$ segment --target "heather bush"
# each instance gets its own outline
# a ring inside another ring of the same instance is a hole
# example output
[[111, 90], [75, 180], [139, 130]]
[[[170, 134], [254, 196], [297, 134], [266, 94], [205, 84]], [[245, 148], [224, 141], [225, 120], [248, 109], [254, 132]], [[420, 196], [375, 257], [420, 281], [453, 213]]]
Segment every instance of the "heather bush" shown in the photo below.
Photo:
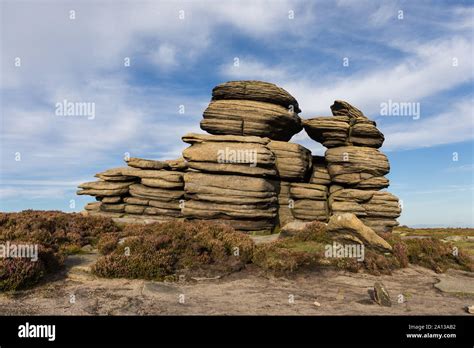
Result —
[[324, 258], [324, 246], [332, 243], [332, 239], [327, 233], [324, 224], [315, 222], [288, 238], [281, 239], [267, 244], [260, 244], [255, 247], [253, 261], [257, 265], [266, 270], [278, 273], [284, 273], [293, 272], [302, 268], [314, 267], [331, 265], [336, 268], [354, 272], [362, 270], [374, 275], [391, 274], [394, 270], [407, 267], [409, 263], [420, 265], [434, 270], [438, 272], [443, 272], [450, 268], [466, 270], [470, 271], [474, 270], [473, 262], [461, 249], [455, 255], [453, 245], [430, 238], [402, 240], [399, 235], [391, 233], [384, 233], [380, 234], [392, 247], [392, 253], [382, 253], [366, 248], [363, 261], [359, 261], [354, 258]]
[[408, 253], [408, 258], [410, 263], [420, 265], [424, 267], [429, 268], [439, 273], [444, 272], [449, 268], [464, 270], [469, 271], [474, 271], [474, 263], [472, 259], [461, 250], [456, 248], [450, 243], [446, 243], [434, 238], [423, 238], [421, 239], [409, 239], [404, 241], [407, 247]]
[[38, 261], [33, 261], [27, 258], [0, 258], [0, 291], [19, 290], [34, 285], [45, 276], [61, 269], [66, 254], [80, 251], [82, 246], [95, 242], [99, 235], [105, 232], [116, 232], [120, 231], [110, 218], [86, 216], [80, 214], [55, 211], [38, 211], [28, 210], [17, 213], [0, 213], [0, 243], [34, 244], [38, 245]]
[[60, 269], [67, 254], [81, 251], [81, 247], [87, 244], [96, 245], [102, 256], [93, 268], [95, 274], [105, 277], [119, 277], [161, 280], [166, 279], [176, 279], [178, 275], [205, 276], [221, 275], [242, 269], [246, 264], [251, 262], [265, 270], [278, 273], [290, 273], [302, 269], [329, 266], [354, 272], [362, 270], [372, 274], [389, 274], [394, 270], [405, 267], [410, 263], [420, 265], [442, 273], [450, 268], [474, 271], [473, 261], [461, 250], [456, 250], [453, 245], [431, 238], [402, 240], [398, 234], [386, 233], [380, 234], [392, 247], [392, 253], [381, 254], [366, 247], [364, 260], [360, 262], [353, 258], [324, 258], [325, 246], [332, 243], [332, 237], [327, 233], [325, 224], [315, 222], [290, 237], [263, 244], [255, 245], [249, 236], [234, 230], [229, 226], [212, 222], [196, 221], [177, 221], [149, 224], [126, 224], [119, 228], [110, 218], [89, 216], [55, 211], [37, 211], [29, 210], [18, 213], [0, 213], [0, 243], [13, 242], [39, 244], [39, 258], [35, 263], [28, 259], [12, 258], [0, 259], [0, 291], [17, 290], [36, 284], [46, 275], [56, 272]]
[[313, 222], [304, 229], [295, 233], [290, 237], [278, 240], [270, 243], [257, 245], [254, 250], [253, 263], [266, 270], [278, 273], [284, 273], [293, 272], [301, 268], [306, 268], [320, 264], [324, 254], [324, 246], [332, 242], [326, 232], [326, 228], [324, 224], [319, 222]]
[[110, 232], [117, 232], [120, 230], [114, 223], [112, 219], [98, 216], [86, 216], [76, 213], [66, 213], [58, 211], [42, 211], [27, 210], [17, 213], [0, 213], [0, 241], [15, 240], [20, 239], [43, 244], [43, 245], [53, 247], [66, 248], [72, 245], [80, 247], [94, 242], [100, 234]]
[[[52, 249], [42, 245], [38, 245], [38, 258], [36, 261], [26, 258], [0, 258], [0, 291], [12, 291], [17, 290], [31, 286], [35, 284], [43, 278], [47, 274], [56, 272], [61, 268], [63, 261], [63, 256]], [[19, 241], [11, 242], [12, 243], [25, 243]]]
[[210, 222], [192, 221], [194, 222], [173, 221], [169, 222], [144, 225], [132, 224], [126, 225], [120, 235], [125, 237], [122, 244], [116, 243], [113, 251], [99, 259], [92, 269], [95, 274], [105, 277], [117, 277], [161, 280], [181, 274], [202, 274], [209, 275], [226, 273], [241, 269], [247, 263], [251, 260], [254, 245], [249, 236], [234, 230], [229, 226]]
[[98, 251], [102, 254], [105, 255], [109, 254], [115, 250], [119, 241], [119, 237], [118, 233], [104, 233], [99, 239], [97, 246]]
[[317, 265], [323, 254], [323, 246], [319, 243], [310, 241], [306, 242], [300, 242], [288, 239], [289, 240], [279, 240], [266, 244], [257, 245], [254, 252], [253, 263], [262, 268], [277, 273], [284, 273], [293, 272], [303, 267], [308, 267], [312, 265]]

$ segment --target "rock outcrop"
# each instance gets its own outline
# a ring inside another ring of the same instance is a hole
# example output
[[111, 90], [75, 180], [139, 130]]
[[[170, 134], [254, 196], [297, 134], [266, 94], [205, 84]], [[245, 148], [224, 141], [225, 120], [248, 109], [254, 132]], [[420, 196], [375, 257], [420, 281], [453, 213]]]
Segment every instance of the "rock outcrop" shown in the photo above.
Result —
[[361, 111], [344, 101], [336, 100], [331, 107], [333, 116], [325, 117], [319, 117], [313, 118], [303, 121], [303, 125], [308, 135], [314, 140], [318, 141], [328, 148], [349, 145], [378, 148], [382, 146], [384, 140], [384, 136], [377, 128], [375, 122], [368, 119]]
[[[336, 100], [331, 107], [333, 116], [311, 118], [303, 121], [304, 127], [309, 136], [328, 148], [325, 153], [324, 160], [320, 159], [314, 162], [319, 163], [317, 167], [313, 166], [313, 174], [310, 181], [329, 185], [328, 203], [330, 215], [345, 213], [354, 213], [365, 224], [378, 232], [388, 232], [399, 223], [395, 220], [400, 216], [401, 211], [398, 200], [394, 195], [381, 190], [389, 186], [389, 181], [385, 176], [391, 171], [388, 159], [378, 148], [382, 146], [385, 137], [377, 128], [375, 122], [370, 120], [358, 109], [344, 101]], [[325, 166], [330, 183], [324, 171]]]
[[183, 216], [192, 219], [211, 219], [230, 224], [238, 230], [249, 231], [267, 232], [272, 230], [277, 216], [278, 207], [277, 192], [275, 183], [267, 179], [248, 176], [230, 175], [217, 175], [194, 172], [185, 173], [185, 202], [182, 210]]
[[[374, 121], [369, 120], [360, 110], [343, 101], [336, 101], [331, 107], [333, 116], [311, 118], [302, 121], [298, 115], [301, 111], [296, 99], [283, 89], [273, 84], [259, 81], [230, 81], [213, 88], [211, 102], [204, 112], [201, 128], [211, 134], [186, 134], [181, 139], [189, 145], [183, 152], [181, 159], [162, 161], [132, 157], [126, 160], [127, 166], [107, 170], [96, 175], [98, 181], [80, 184], [78, 194], [94, 196], [98, 201], [86, 204], [85, 210], [91, 214], [103, 214], [114, 218], [150, 221], [174, 219], [207, 219], [229, 224], [238, 230], [249, 232], [270, 232], [289, 223], [303, 224], [311, 221], [334, 222], [333, 216], [349, 213], [355, 215], [344, 235], [369, 243], [368, 235], [376, 241], [376, 232], [387, 232], [399, 223], [395, 220], [400, 214], [398, 199], [393, 195], [382, 190], [390, 185], [386, 176], [390, 169], [387, 157], [379, 150], [385, 140]], [[309, 150], [298, 144], [289, 142], [292, 136], [304, 128], [310, 137], [328, 148], [324, 156], [313, 156]]]
[[78, 195], [90, 195], [95, 196], [98, 202], [88, 204], [85, 208], [90, 214], [106, 215], [116, 218], [129, 217], [136, 220], [145, 219], [152, 221], [159, 221], [177, 218], [182, 218], [181, 205], [184, 198], [184, 172], [176, 170], [182, 167], [180, 159], [173, 162], [174, 169], [169, 163], [158, 161], [135, 158], [131, 158], [126, 160], [130, 167], [115, 168], [96, 174], [100, 180], [79, 185]]
[[335, 235], [335, 239], [347, 242], [353, 242], [364, 245], [382, 252], [388, 252], [392, 251], [392, 248], [388, 242], [374, 232], [374, 230], [367, 226], [353, 214], [349, 213], [342, 214], [332, 215], [327, 226], [328, 233]]
[[288, 141], [291, 137], [302, 129], [301, 120], [297, 114], [300, 110], [296, 100], [286, 91], [272, 84], [258, 81], [232, 81], [220, 85], [214, 88], [212, 101], [204, 112], [204, 118], [201, 122], [201, 128], [209, 133], [217, 135], [235, 135], [267, 137], [274, 140]]

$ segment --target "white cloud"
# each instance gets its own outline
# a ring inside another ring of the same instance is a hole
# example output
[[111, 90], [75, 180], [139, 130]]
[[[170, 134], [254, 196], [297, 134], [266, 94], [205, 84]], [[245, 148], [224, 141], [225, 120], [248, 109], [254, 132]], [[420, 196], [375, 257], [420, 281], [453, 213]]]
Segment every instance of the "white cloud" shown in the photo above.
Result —
[[474, 139], [474, 125], [473, 104], [471, 100], [465, 100], [444, 112], [426, 119], [413, 120], [411, 119], [395, 125], [384, 128], [385, 137], [384, 150], [395, 149], [406, 149], [428, 147], [445, 144], [460, 142]]
[[60, 197], [64, 197], [69, 190], [59, 187], [52, 186], [50, 187], [45, 187], [35, 188], [18, 186], [10, 186], [0, 187], [0, 197], [5, 200], [14, 198], [17, 199], [54, 199]]
[[[449, 89], [473, 79], [472, 64], [472, 55], [473, 45], [471, 41], [462, 37], [452, 37], [454, 38], [429, 42], [416, 48], [415, 53], [392, 67], [386, 66], [380, 69], [369, 71], [365, 71], [337, 79], [333, 84], [320, 86], [317, 81], [294, 81], [289, 75], [284, 85], [298, 100], [303, 109], [304, 115], [311, 116], [319, 114], [327, 114], [333, 101], [337, 99], [343, 99], [357, 106], [367, 114], [379, 113], [380, 103], [390, 100], [408, 102], [419, 102], [424, 98]], [[459, 63], [458, 67], [453, 67], [453, 57], [456, 57]]]
[[150, 52], [148, 56], [151, 62], [156, 65], [161, 69], [171, 68], [176, 66], [178, 63], [176, 57], [176, 51], [174, 47], [168, 44], [162, 44], [158, 49]]
[[369, 16], [369, 23], [375, 27], [379, 27], [386, 24], [389, 20], [394, 18], [398, 15], [397, 6], [393, 3], [384, 3], [380, 5], [378, 9]]
[[270, 67], [260, 62], [253, 58], [247, 57], [234, 57], [234, 60], [220, 66], [220, 74], [226, 78], [233, 79], [248, 79], [259, 80], [274, 81], [285, 77], [289, 74], [281, 67]]

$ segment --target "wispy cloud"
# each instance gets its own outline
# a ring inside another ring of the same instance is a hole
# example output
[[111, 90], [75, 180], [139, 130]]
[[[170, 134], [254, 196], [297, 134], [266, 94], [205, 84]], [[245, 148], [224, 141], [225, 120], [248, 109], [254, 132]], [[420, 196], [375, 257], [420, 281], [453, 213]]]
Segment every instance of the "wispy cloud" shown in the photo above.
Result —
[[268, 81], [273, 81], [287, 78], [288, 74], [285, 70], [285, 67], [279, 66], [269, 66], [251, 57], [234, 57], [235, 60], [226, 64], [221, 65], [219, 70], [221, 75], [228, 79], [256, 79]]
[[422, 118], [418, 120], [407, 120], [401, 123], [386, 127], [384, 131], [386, 135], [386, 140], [384, 144], [384, 149], [405, 149], [429, 147], [442, 144], [455, 143], [474, 139], [473, 104], [472, 100], [464, 100], [439, 114], [428, 118]]

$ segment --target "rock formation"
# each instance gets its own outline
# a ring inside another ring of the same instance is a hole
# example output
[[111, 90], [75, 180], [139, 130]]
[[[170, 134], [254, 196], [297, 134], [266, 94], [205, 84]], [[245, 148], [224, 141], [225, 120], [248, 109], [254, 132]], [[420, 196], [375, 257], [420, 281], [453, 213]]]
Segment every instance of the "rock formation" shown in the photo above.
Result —
[[[326, 167], [331, 183], [330, 183], [328, 203], [331, 214], [346, 213], [354, 213], [365, 224], [377, 232], [390, 232], [394, 226], [398, 225], [396, 218], [400, 215], [401, 211], [397, 197], [387, 192], [379, 190], [389, 187], [389, 181], [385, 176], [390, 170], [388, 159], [378, 148], [382, 146], [385, 137], [376, 127], [376, 123], [370, 120], [358, 109], [343, 101], [336, 100], [331, 107], [333, 116], [312, 118], [303, 121], [304, 128], [310, 137], [328, 148], [325, 154]], [[322, 170], [319, 169], [319, 181], [323, 178]]]
[[168, 161], [158, 161], [135, 158], [127, 159], [128, 167], [113, 168], [95, 175], [101, 180], [79, 185], [78, 195], [90, 195], [95, 196], [98, 202], [87, 204], [85, 208], [90, 214], [97, 214], [110, 216], [116, 218], [128, 217], [128, 221], [138, 220], [161, 221], [176, 218], [182, 218], [181, 207], [184, 197], [184, 172], [186, 168], [184, 160]]
[[[259, 81], [232, 81], [216, 86], [212, 92], [212, 100], [204, 112], [201, 128], [211, 134], [185, 134], [181, 140], [190, 145], [183, 151], [183, 158], [170, 161], [160, 161], [136, 158], [127, 159], [127, 167], [113, 168], [97, 174], [98, 181], [80, 184], [78, 194], [95, 196], [97, 202], [87, 204], [85, 208], [89, 214], [101, 214], [128, 221], [157, 221], [173, 219], [209, 219], [229, 224], [238, 230], [252, 232], [270, 232], [291, 222], [328, 221], [333, 214], [351, 213], [376, 232], [389, 231], [397, 224], [396, 218], [401, 214], [397, 198], [384, 190], [390, 184], [386, 176], [390, 169], [387, 157], [379, 150], [385, 137], [362, 112], [344, 101], [336, 101], [331, 107], [333, 116], [301, 120], [298, 114], [301, 110], [295, 98], [283, 89], [273, 84]], [[309, 150], [298, 144], [289, 142], [292, 136], [304, 128], [310, 137], [328, 148], [324, 156], [313, 156]]]

